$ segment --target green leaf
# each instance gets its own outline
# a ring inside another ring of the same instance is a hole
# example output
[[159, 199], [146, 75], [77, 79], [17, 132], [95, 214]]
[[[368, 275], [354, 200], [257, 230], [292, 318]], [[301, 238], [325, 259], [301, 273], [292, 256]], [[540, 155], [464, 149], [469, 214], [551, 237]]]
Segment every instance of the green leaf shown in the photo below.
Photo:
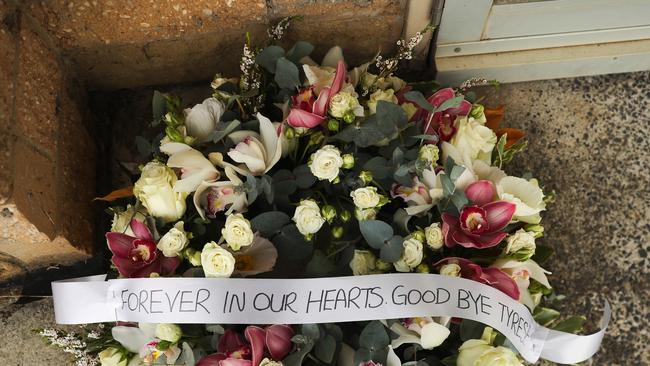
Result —
[[561, 321], [551, 328], [552, 329], [559, 331], [576, 334], [581, 331], [586, 320], [586, 318], [582, 316], [573, 316], [569, 318]]
[[434, 110], [434, 112], [437, 112], [444, 111], [451, 108], [455, 108], [459, 107], [464, 98], [463, 96], [457, 96], [455, 97], [447, 100]]
[[331, 335], [327, 335], [320, 339], [316, 344], [314, 350], [314, 355], [320, 360], [328, 364], [332, 362], [334, 358], [336, 352], [337, 344], [335, 339]]
[[446, 357], [440, 361], [444, 366], [456, 366], [457, 364], [457, 355], [452, 355], [447, 357]]
[[290, 60], [295, 63], [299, 63], [302, 58], [308, 56], [314, 50], [314, 46], [308, 42], [302, 41], [298, 41], [287, 53], [286, 57]]
[[159, 350], [164, 351], [168, 349], [172, 344], [173, 343], [165, 340], [161, 340], [156, 346], [155, 348]]
[[404, 94], [405, 99], [409, 100], [409, 101], [413, 102], [421, 108], [422, 108], [428, 111], [428, 112], [432, 112], [434, 108], [433, 107], [426, 99], [422, 93], [418, 91], [410, 91]]
[[295, 224], [288, 224], [281, 229], [280, 233], [273, 237], [272, 242], [278, 251], [278, 259], [289, 261], [300, 261], [310, 257], [313, 252], [313, 245], [305, 240], [303, 235], [298, 230]]
[[387, 137], [378, 127], [377, 120], [372, 115], [372, 117], [359, 124], [353, 124], [348, 126], [331, 138], [349, 143], [352, 142], [359, 147], [363, 148], [373, 146]]
[[554, 250], [553, 247], [547, 245], [541, 244], [537, 244], [536, 247], [535, 254], [530, 258], [539, 264], [543, 264], [554, 254]]
[[260, 65], [272, 74], [276, 74], [276, 68], [277, 62], [280, 58], [284, 56], [284, 51], [280, 46], [271, 45], [261, 50], [258, 54], [255, 59], [256, 63]]
[[552, 322], [560, 316], [560, 314], [557, 310], [549, 308], [543, 307], [536, 307], [534, 313], [533, 319], [542, 326], [546, 326]]
[[309, 166], [305, 164], [306, 165], [301, 165], [297, 167], [292, 171], [295, 177], [295, 181], [299, 189], [306, 189], [310, 187], [315, 184], [317, 179], [311, 172]]
[[465, 169], [463, 166], [458, 165], [454, 165], [449, 176], [451, 180], [451, 181], [455, 183], [457, 179], [461, 176]]
[[[283, 360], [282, 361], [284, 366], [303, 366], [303, 361], [307, 354], [313, 349], [314, 343], [313, 341], [310, 341], [306, 343], [301, 343], [293, 342], [296, 343], [296, 349]], [[296, 336], [291, 339], [296, 338]]]
[[463, 319], [460, 326], [460, 337], [462, 341], [466, 341], [470, 339], [481, 339], [485, 325], [479, 322], [467, 319]]
[[453, 195], [449, 198], [454, 206], [460, 212], [462, 208], [470, 202], [462, 191], [455, 191]]
[[305, 269], [306, 273], [310, 276], [317, 277], [327, 277], [331, 275], [337, 269], [335, 264], [330, 261], [320, 250], [316, 250], [314, 254]]
[[454, 193], [455, 189], [455, 185], [454, 184], [451, 180], [450, 175], [446, 174], [441, 174], [440, 177], [441, 183], [443, 187], [443, 191], [445, 195], [446, 196], [450, 196]]
[[291, 221], [290, 217], [286, 213], [279, 211], [269, 211], [256, 216], [251, 220], [251, 225], [254, 231], [259, 231], [264, 237], [269, 238], [276, 234], [278, 232], [287, 224]]
[[363, 166], [362, 170], [370, 171], [373, 175], [374, 178], [379, 179], [383, 179], [389, 177], [393, 167], [389, 163], [386, 159], [380, 156], [376, 156], [367, 161]]
[[220, 141], [227, 136], [238, 127], [240, 126], [241, 122], [237, 120], [232, 120], [234, 121], [226, 122], [222, 129], [218, 130], [212, 132], [209, 137], [212, 142], [216, 143]]
[[287, 89], [293, 89], [300, 86], [299, 71], [296, 65], [292, 62], [281, 56], [277, 61], [276, 66], [276, 70], [274, 79], [278, 85], [282, 88]]
[[387, 136], [395, 133], [409, 121], [405, 111], [400, 106], [386, 101], [381, 100], [377, 102], [376, 115], [377, 124], [381, 131]]
[[321, 337], [321, 333], [318, 324], [303, 324], [301, 327], [301, 333], [307, 337], [308, 337], [313, 340], [317, 340]]
[[388, 224], [382, 221], [378, 220], [365, 220], [360, 222], [359, 223], [359, 227], [362, 234], [367, 243], [372, 247], [376, 249], [380, 249], [386, 242], [392, 238], [394, 233], [392, 227]]
[[244, 183], [244, 187], [246, 191], [248, 203], [251, 204], [256, 201], [258, 194], [259, 196], [259, 191], [257, 181], [254, 176], [250, 175], [246, 175], [246, 182]]
[[412, 90], [421, 92], [425, 95], [428, 95], [439, 89], [440, 89], [440, 85], [434, 80], [429, 80], [431, 81], [426, 81], [410, 83], [408, 85], [412, 87]]
[[136, 136], [135, 139], [136, 146], [139, 154], [143, 157], [147, 157], [153, 153], [154, 149], [151, 143], [143, 137], [141, 136]]
[[152, 100], [152, 114], [153, 120], [152, 125], [158, 125], [162, 119], [165, 115], [167, 111], [166, 103], [167, 104], [164, 94], [156, 90], [153, 95]]
[[494, 166], [501, 167], [503, 163], [505, 145], [507, 141], [507, 134], [503, 134], [499, 139], [493, 151], [492, 156], [492, 165]]
[[401, 258], [403, 251], [403, 239], [401, 236], [395, 235], [382, 246], [380, 252], [380, 258], [385, 261], [389, 263], [393, 263], [397, 261]]
[[288, 196], [295, 192], [297, 188], [296, 178], [292, 172], [286, 169], [281, 169], [276, 172], [273, 176], [273, 188], [276, 195], [281, 196]]
[[386, 330], [386, 329], [380, 321], [375, 320], [368, 323], [364, 328], [361, 333], [359, 337], [359, 343], [361, 347], [371, 350], [385, 349], [390, 343], [390, 339]]

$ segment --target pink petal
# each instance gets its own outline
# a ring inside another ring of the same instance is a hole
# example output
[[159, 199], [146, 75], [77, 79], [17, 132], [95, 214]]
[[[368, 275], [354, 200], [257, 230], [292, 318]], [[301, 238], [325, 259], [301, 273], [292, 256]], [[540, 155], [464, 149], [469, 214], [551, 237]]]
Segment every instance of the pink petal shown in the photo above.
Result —
[[152, 273], [156, 273], [160, 274], [161, 272], [161, 265], [160, 260], [157, 260], [152, 263], [143, 267], [137, 271], [133, 272], [130, 277], [131, 278], [149, 278]]
[[267, 348], [271, 356], [275, 360], [282, 360], [291, 351], [292, 347], [291, 339], [295, 333], [292, 327], [288, 325], [272, 325], [266, 328], [266, 339], [265, 339]]
[[108, 247], [113, 254], [119, 257], [126, 258], [130, 258], [130, 252], [133, 247], [133, 242], [136, 238], [120, 233], [112, 232], [108, 232], [105, 236], [107, 240]]
[[435, 108], [439, 107], [443, 102], [449, 99], [451, 99], [455, 97], [455, 93], [453, 89], [451, 88], [445, 88], [437, 91], [428, 98], [427, 101]]
[[228, 357], [223, 353], [215, 353], [209, 355], [202, 358], [197, 362], [195, 366], [219, 366], [220, 361], [224, 360]]
[[501, 242], [507, 235], [506, 233], [502, 232], [496, 232], [494, 233], [485, 233], [481, 234], [478, 238], [474, 238], [474, 243], [476, 248], [480, 249], [484, 249], [489, 248], [495, 246]]
[[134, 219], [132, 219], [130, 225], [132, 230], [134, 234], [135, 234], [137, 238], [152, 241], [153, 239], [152, 235], [147, 226], [138, 220]]
[[297, 108], [292, 108], [287, 118], [287, 122], [290, 126], [294, 127], [298, 127], [311, 128], [315, 127], [322, 123], [326, 118]]
[[466, 188], [465, 193], [466, 196], [469, 200], [478, 205], [484, 205], [493, 201], [493, 199], [496, 194], [496, 190], [492, 182], [485, 180], [480, 180], [471, 184]]
[[219, 366], [250, 366], [254, 364], [249, 360], [233, 358], [228, 358], [219, 362]]
[[497, 201], [484, 205], [483, 208], [486, 212], [487, 216], [487, 220], [490, 227], [490, 231], [494, 232], [503, 229], [511, 220], [516, 208], [516, 205], [512, 203], [503, 201]]
[[234, 330], [228, 329], [224, 333], [219, 339], [217, 347], [217, 351], [221, 353], [227, 354], [239, 349], [246, 344], [244, 342], [241, 338]]
[[[343, 60], [339, 60], [338, 62], [334, 80], [333, 81], [329, 98], [330, 99], [341, 90], [345, 81], [347, 70], [346, 66]], [[329, 99], [327, 104], [329, 105]]]
[[519, 288], [516, 283], [512, 278], [502, 271], [496, 268], [484, 268], [482, 277], [485, 279], [486, 283], [495, 288], [503, 292], [507, 295], [516, 300], [518, 300], [520, 296]]
[[182, 260], [178, 257], [166, 257], [161, 255], [160, 258], [161, 271], [160, 275], [166, 276], [173, 275], [176, 269], [180, 264]]
[[447, 213], [443, 213], [441, 218], [443, 222], [442, 228], [442, 232], [445, 239], [445, 245], [448, 247], [453, 247], [457, 244], [452, 238], [454, 233], [457, 231], [459, 222], [457, 217], [454, 216]]
[[466, 248], [480, 248], [480, 247], [473, 238], [467, 235], [463, 232], [461, 230], [457, 230], [451, 235], [451, 239], [454, 243], [462, 246]]
[[332, 91], [330, 87], [324, 87], [320, 92], [318, 97], [315, 102], [313, 106], [313, 113], [319, 116], [324, 116], [326, 115], [330, 100], [333, 95], [331, 92]]
[[464, 116], [468, 115], [471, 110], [472, 106], [472, 105], [469, 101], [463, 100], [458, 107], [452, 108], [445, 110], [445, 113], [450, 115], [451, 116]]
[[265, 330], [257, 326], [248, 326], [244, 332], [245, 337], [251, 345], [252, 355], [252, 366], [258, 366], [262, 359], [264, 354], [265, 336]]
[[140, 270], [145, 264], [141, 262], [133, 262], [130, 258], [126, 257], [120, 257], [116, 255], [113, 255], [111, 260], [116, 267], [119, 273], [123, 276], [128, 278], [132, 278], [134, 273]]

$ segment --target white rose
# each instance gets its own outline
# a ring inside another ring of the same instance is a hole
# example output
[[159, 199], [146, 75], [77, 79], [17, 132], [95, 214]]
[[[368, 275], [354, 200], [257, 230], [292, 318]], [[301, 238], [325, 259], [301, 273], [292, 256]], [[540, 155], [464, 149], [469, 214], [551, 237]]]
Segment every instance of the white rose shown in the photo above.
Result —
[[179, 341], [182, 335], [182, 330], [178, 325], [174, 324], [160, 323], [162, 324], [157, 324], [155, 331], [155, 337], [161, 340], [167, 341], [173, 343], [175, 343]]
[[443, 244], [443, 234], [439, 223], [432, 223], [429, 227], [425, 228], [425, 235], [427, 244], [431, 249], [436, 250], [442, 248]]
[[367, 103], [370, 114], [375, 114], [376, 112], [377, 105], [379, 101], [386, 101], [394, 104], [398, 104], [398, 100], [394, 93], [394, 89], [388, 89], [384, 90], [378, 89], [372, 94], [370, 96], [368, 103]]
[[225, 278], [230, 277], [234, 270], [236, 261], [233, 255], [227, 250], [222, 248], [214, 242], [210, 242], [205, 245], [201, 253], [201, 264], [205, 274], [205, 277], [220, 278]]
[[403, 243], [404, 251], [401, 258], [396, 262], [394, 264], [395, 269], [400, 272], [409, 272], [420, 264], [423, 258], [423, 246], [422, 242], [414, 238], [407, 238]]
[[250, 222], [244, 218], [242, 214], [231, 214], [227, 216], [225, 225], [221, 232], [225, 240], [228, 244], [230, 248], [236, 251], [245, 246], [252, 244], [254, 237], [251, 227]]
[[515, 354], [511, 349], [504, 347], [501, 346], [497, 347], [492, 347], [489, 349], [484, 351], [474, 362], [474, 366], [523, 366]]
[[164, 164], [156, 161], [152, 161], [145, 165], [139, 178], [134, 185], [133, 192], [135, 197], [139, 200], [152, 216], [159, 218], [164, 222], [168, 222], [177, 220], [184, 214], [186, 207], [185, 201], [187, 193], [174, 191], [173, 187], [177, 180], [177, 178], [173, 170]]
[[314, 234], [320, 230], [325, 221], [321, 214], [321, 210], [316, 202], [312, 200], [302, 200], [294, 213], [293, 220], [301, 234], [306, 235]]
[[374, 272], [376, 268], [376, 263], [377, 259], [375, 255], [370, 251], [366, 250], [355, 250], [353, 257], [349, 264], [350, 268], [352, 269], [353, 275], [366, 275]]
[[193, 108], [185, 110], [185, 126], [189, 135], [195, 137], [200, 142], [204, 142], [208, 140], [212, 132], [216, 130], [222, 116], [225, 110], [223, 103], [214, 98], [207, 98], [200, 104], [195, 105]]
[[283, 366], [283, 363], [279, 361], [275, 361], [268, 358], [264, 358], [260, 363], [259, 366]]
[[356, 97], [350, 93], [342, 91], [336, 94], [331, 98], [330, 105], [330, 115], [337, 118], [343, 118], [346, 113], [351, 112], [358, 114], [360, 109], [360, 114], [363, 115], [363, 109], [360, 105]]
[[135, 236], [130, 226], [131, 219], [135, 219], [141, 222], [146, 222], [146, 209], [141, 207], [136, 211], [136, 207], [130, 204], [129, 204], [125, 211], [119, 212], [115, 212], [113, 218], [112, 223], [111, 232], [116, 232], [125, 234], [131, 236]]
[[490, 161], [493, 149], [497, 141], [497, 136], [491, 129], [483, 125], [478, 121], [471, 117], [463, 117], [456, 120], [457, 127], [457, 131], [450, 143], [460, 151], [468, 155], [470, 159], [476, 159], [488, 162]]
[[457, 264], [453, 263], [449, 263], [442, 266], [441, 265], [440, 271], [440, 275], [444, 275], [454, 277], [460, 277], [461, 273], [461, 267]]
[[375, 208], [380, 203], [381, 197], [377, 192], [377, 187], [365, 187], [363, 188], [359, 188], [351, 192], [350, 194], [356, 207], [363, 209]]
[[162, 251], [163, 255], [166, 257], [174, 257], [179, 255], [182, 250], [186, 247], [189, 242], [186, 231], [184, 230], [183, 225], [184, 225], [183, 221], [179, 221], [164, 235], [162, 236], [157, 245], [157, 248]]
[[127, 366], [128, 359], [125, 356], [124, 359], [122, 354], [118, 349], [113, 347], [110, 347], [103, 350], [98, 354], [101, 366]]
[[534, 254], [536, 249], [535, 238], [534, 234], [523, 229], [519, 229], [518, 231], [511, 235], [506, 238], [507, 245], [505, 249], [505, 254], [514, 254], [518, 253], [525, 257], [529, 257]]
[[341, 156], [339, 149], [331, 145], [325, 145], [313, 154], [312, 155], [309, 165], [312, 174], [321, 180], [326, 180], [333, 181], [338, 177], [340, 169], [344, 163], [343, 159]]
[[365, 209], [355, 208], [355, 218], [359, 221], [369, 220], [373, 220], [375, 219], [377, 214], [377, 210], [374, 208]]
[[499, 180], [496, 186], [498, 195], [501, 200], [507, 201], [516, 204], [516, 210], [512, 219], [528, 223], [535, 224], [541, 222], [540, 212], [545, 209], [544, 195], [538, 184], [537, 180], [533, 179], [529, 181], [518, 177], [508, 176]]
[[477, 366], [476, 361], [483, 353], [488, 351], [493, 348], [488, 342], [482, 339], [469, 339], [462, 344], [459, 348], [459, 353], [456, 362], [456, 366]]
[[447, 339], [450, 334], [450, 330], [446, 327], [436, 322], [432, 321], [422, 326], [420, 333], [420, 340], [422, 348], [427, 349], [432, 349], [439, 346]]

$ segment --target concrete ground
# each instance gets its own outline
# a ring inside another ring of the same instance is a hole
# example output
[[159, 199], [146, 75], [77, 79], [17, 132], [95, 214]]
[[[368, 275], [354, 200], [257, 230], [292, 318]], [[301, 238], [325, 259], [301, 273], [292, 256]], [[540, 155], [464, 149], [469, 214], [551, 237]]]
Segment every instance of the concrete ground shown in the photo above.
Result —
[[[498, 101], [506, 106], [506, 114], [502, 126], [528, 130], [529, 149], [505, 169], [513, 173], [531, 171], [546, 189], [556, 190], [557, 198], [543, 217], [546, 234], [542, 241], [555, 247], [557, 254], [546, 267], [553, 272], [551, 281], [557, 292], [567, 296], [561, 307], [564, 313], [586, 314], [593, 323], [600, 318], [604, 298], [612, 303], [613, 318], [602, 348], [592, 361], [591, 365], [650, 365], [650, 262], [647, 257], [650, 246], [650, 145], [650, 72], [625, 74], [520, 83], [503, 85], [489, 96], [488, 101]], [[67, 365], [72, 363], [63, 354], [44, 346], [41, 340], [30, 332], [33, 328], [53, 325], [53, 318], [50, 300], [43, 300], [23, 305], [13, 305], [0, 309], [0, 359], [3, 366]]]

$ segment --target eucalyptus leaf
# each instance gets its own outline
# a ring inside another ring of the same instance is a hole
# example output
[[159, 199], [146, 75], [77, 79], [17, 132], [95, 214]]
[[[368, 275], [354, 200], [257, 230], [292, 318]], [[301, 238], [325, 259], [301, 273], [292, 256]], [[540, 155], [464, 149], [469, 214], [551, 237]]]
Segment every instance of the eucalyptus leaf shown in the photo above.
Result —
[[296, 178], [292, 172], [286, 169], [281, 169], [276, 172], [273, 176], [273, 188], [276, 195], [282, 196], [286, 196], [290, 195], [296, 191], [297, 187]]
[[256, 62], [272, 74], [276, 74], [276, 66], [277, 62], [280, 58], [284, 56], [285, 52], [281, 47], [275, 45], [271, 45], [261, 50], [256, 57]]
[[299, 71], [297, 67], [294, 63], [283, 57], [280, 57], [276, 63], [275, 75], [274, 79], [278, 85], [282, 88], [289, 89], [293, 89], [300, 86]]
[[153, 95], [152, 100], [152, 119], [153, 117], [152, 125], [156, 125], [160, 123], [167, 111], [166, 104], [166, 100], [164, 94], [156, 90]]
[[456, 181], [462, 174], [465, 170], [464, 166], [456, 165], [451, 169], [451, 173], [449, 175], [451, 181], [455, 183]]
[[573, 316], [569, 318], [561, 321], [551, 328], [554, 330], [569, 333], [573, 333], [575, 334], [581, 331], [586, 320], [585, 316]]
[[380, 254], [380, 258], [385, 261], [389, 263], [393, 263], [399, 260], [401, 257], [404, 249], [403, 244], [403, 239], [401, 236], [395, 235], [381, 247]]
[[326, 277], [330, 276], [335, 272], [337, 268], [335, 264], [330, 261], [320, 250], [316, 251], [307, 265], [305, 269], [306, 273], [310, 276], [317, 277]]
[[535, 310], [533, 317], [536, 322], [543, 326], [546, 326], [555, 320], [560, 316], [560, 312], [554, 309], [543, 307], [537, 306]]
[[314, 351], [314, 355], [320, 360], [328, 364], [332, 362], [334, 358], [336, 352], [337, 344], [336, 340], [330, 335], [326, 335], [326, 336], [322, 338], [315, 344]]
[[446, 174], [442, 174], [438, 176], [440, 176], [440, 180], [443, 188], [443, 192], [445, 196], [450, 196], [454, 193], [455, 189], [455, 186], [450, 177], [450, 175]]
[[307, 354], [313, 349], [314, 343], [313, 341], [310, 342], [296, 345], [296, 349], [290, 354], [281, 361], [284, 366], [303, 366], [303, 361]]
[[485, 325], [479, 322], [474, 321], [469, 319], [463, 319], [460, 325], [460, 337], [462, 341], [466, 341], [470, 339], [480, 339], [482, 335], [485, 328]]
[[295, 63], [299, 63], [302, 58], [307, 56], [311, 54], [314, 49], [313, 45], [307, 42], [303, 41], [298, 41], [287, 53], [287, 59], [288, 59]]
[[301, 334], [315, 341], [319, 339], [321, 337], [321, 333], [318, 324], [305, 324], [301, 325]]
[[278, 251], [278, 259], [289, 261], [302, 261], [311, 256], [313, 252], [313, 246], [310, 242], [306, 241], [303, 235], [298, 230], [295, 224], [288, 224], [281, 229], [280, 233], [274, 236], [271, 240]]
[[141, 136], [136, 136], [135, 139], [136, 146], [139, 154], [143, 157], [147, 157], [152, 154], [152, 153], [154, 149], [151, 143], [143, 137]]
[[454, 108], [458, 108], [461, 104], [465, 97], [461, 96], [456, 96], [456, 97], [449, 99], [444, 102], [433, 111], [435, 112], [439, 112], [444, 111], [448, 109]]
[[542, 244], [537, 244], [535, 250], [535, 254], [530, 258], [540, 265], [545, 263], [554, 253], [554, 248], [550, 246]]
[[357, 146], [361, 148], [369, 147], [375, 145], [387, 137], [378, 127], [376, 119], [370, 118], [359, 124], [353, 124], [348, 126], [331, 138], [349, 143], [352, 142]]
[[408, 122], [408, 118], [405, 111], [400, 106], [386, 101], [381, 100], [377, 102], [376, 115], [377, 124], [381, 131], [387, 136], [396, 132]]
[[434, 108], [433, 107], [426, 99], [422, 93], [418, 91], [410, 91], [406, 93], [405, 92], [404, 96], [406, 99], [418, 105], [419, 107], [424, 109], [428, 111], [428, 112], [432, 112]]
[[455, 208], [460, 212], [464, 206], [466, 206], [470, 202], [462, 191], [456, 191], [451, 195], [450, 199]]
[[444, 366], [456, 366], [457, 364], [457, 355], [452, 355], [447, 357], [446, 357], [440, 361]]
[[237, 120], [232, 120], [232, 121], [225, 123], [225, 125], [222, 129], [214, 131], [210, 134], [210, 140], [215, 143], [219, 142], [227, 136], [233, 131], [241, 125], [241, 122]]
[[392, 227], [388, 224], [382, 221], [378, 220], [365, 220], [359, 222], [359, 226], [361, 233], [368, 244], [372, 247], [376, 249], [380, 249], [385, 243], [393, 237], [394, 232]]
[[367, 161], [363, 166], [362, 170], [370, 171], [375, 179], [384, 179], [389, 177], [391, 172], [393, 168], [386, 159], [380, 156], [376, 156]]
[[251, 221], [251, 225], [254, 231], [259, 231], [263, 236], [267, 238], [271, 237], [281, 230], [283, 227], [291, 221], [290, 217], [286, 213], [279, 211], [268, 211], [254, 217]]
[[316, 183], [317, 179], [312, 173], [308, 165], [304, 164], [297, 167], [292, 171], [295, 177], [295, 181], [299, 189], [305, 189], [309, 188]]

